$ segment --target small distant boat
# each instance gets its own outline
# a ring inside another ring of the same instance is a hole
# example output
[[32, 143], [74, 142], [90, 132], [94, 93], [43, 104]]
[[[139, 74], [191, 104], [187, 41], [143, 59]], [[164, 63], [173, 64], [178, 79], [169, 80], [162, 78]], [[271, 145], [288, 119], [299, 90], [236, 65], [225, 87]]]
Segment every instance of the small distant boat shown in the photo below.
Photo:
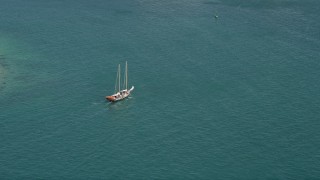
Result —
[[127, 63], [126, 61], [125, 72], [123, 85], [123, 89], [122, 91], [120, 87], [121, 83], [121, 68], [119, 63], [118, 67], [117, 76], [115, 86], [115, 91], [113, 95], [107, 96], [106, 97], [107, 100], [111, 102], [114, 102], [119, 101], [124, 99], [130, 95], [134, 88], [134, 86], [132, 86], [128, 91], [128, 68]]

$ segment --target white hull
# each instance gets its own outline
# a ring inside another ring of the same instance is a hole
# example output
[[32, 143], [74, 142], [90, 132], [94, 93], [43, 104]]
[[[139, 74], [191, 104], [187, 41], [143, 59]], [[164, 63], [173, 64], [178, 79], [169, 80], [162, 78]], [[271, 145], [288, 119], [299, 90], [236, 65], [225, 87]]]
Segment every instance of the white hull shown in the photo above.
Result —
[[122, 90], [119, 92], [110, 96], [105, 97], [108, 99], [106, 100], [109, 100], [111, 102], [116, 102], [124, 99], [128, 97], [131, 93], [132, 90], [133, 92], [134, 86], [132, 86], [131, 89], [128, 90], [124, 89], [126, 90]]

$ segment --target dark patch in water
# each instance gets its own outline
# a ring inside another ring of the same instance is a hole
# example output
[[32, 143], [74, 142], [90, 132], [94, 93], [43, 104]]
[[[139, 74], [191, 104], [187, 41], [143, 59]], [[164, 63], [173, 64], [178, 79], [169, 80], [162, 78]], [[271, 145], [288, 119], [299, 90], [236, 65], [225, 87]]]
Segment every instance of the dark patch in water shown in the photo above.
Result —
[[119, 9], [114, 11], [116, 12], [114, 13], [124, 15], [128, 15], [133, 13], [133, 11], [129, 10], [121, 9]]
[[34, 78], [34, 76], [30, 75], [21, 75], [14, 78], [14, 80], [18, 81], [27, 82], [31, 82]]
[[209, 5], [213, 5], [222, 4], [218, 1], [204, 1], [203, 4]]
[[314, 7], [312, 6], [318, 7], [319, 3], [318, 1], [310, 0], [301, 1], [297, 0], [223, 0], [225, 1], [221, 1], [221, 4], [228, 6], [238, 7], [249, 8], [268, 9], [279, 8], [283, 8], [302, 7]]
[[[3, 88], [4, 89], [6, 82], [5, 82], [6, 77], [5, 72], [0, 72], [0, 75], [3, 77], [0, 77], [2, 82], [3, 80], [4, 82], [3, 81], [0, 85], [0, 92]], [[5, 63], [5, 59], [4, 55], [0, 55], [0, 64], [1, 68], [5, 69], [9, 69], [7, 67], [9, 66]]]
[[6, 62], [5, 59], [6, 61], [6, 59], [4, 55], [0, 55], [0, 66], [2, 66], [2, 67], [7, 69], [9, 66]]

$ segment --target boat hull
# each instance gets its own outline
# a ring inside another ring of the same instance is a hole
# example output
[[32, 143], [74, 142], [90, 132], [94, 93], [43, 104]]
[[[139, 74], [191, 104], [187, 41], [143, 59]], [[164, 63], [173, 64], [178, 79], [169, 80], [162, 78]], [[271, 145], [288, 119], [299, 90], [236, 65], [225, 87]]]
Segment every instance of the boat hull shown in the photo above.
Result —
[[123, 90], [115, 94], [110, 96], [106, 96], [106, 100], [108, 100], [110, 102], [115, 102], [120, 101], [128, 97], [129, 95], [130, 97], [131, 92], [134, 88], [134, 86], [131, 86], [133, 87], [129, 90]]

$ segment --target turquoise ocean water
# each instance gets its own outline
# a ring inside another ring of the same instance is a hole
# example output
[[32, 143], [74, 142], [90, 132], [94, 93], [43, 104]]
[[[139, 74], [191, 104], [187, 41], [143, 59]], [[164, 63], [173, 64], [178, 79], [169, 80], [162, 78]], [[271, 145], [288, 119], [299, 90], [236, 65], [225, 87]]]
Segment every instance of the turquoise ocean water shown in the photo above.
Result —
[[[5, 71], [1, 73], [0, 98], [0, 179], [204, 179], [320, 179], [320, 2], [316, 0], [164, 0], [159, 1], [153, 0], [51, 0], [0, 0], [0, 64]], [[117, 65], [127, 61], [129, 66], [129, 84], [136, 87], [130, 99], [112, 105], [103, 99], [114, 92]]]

